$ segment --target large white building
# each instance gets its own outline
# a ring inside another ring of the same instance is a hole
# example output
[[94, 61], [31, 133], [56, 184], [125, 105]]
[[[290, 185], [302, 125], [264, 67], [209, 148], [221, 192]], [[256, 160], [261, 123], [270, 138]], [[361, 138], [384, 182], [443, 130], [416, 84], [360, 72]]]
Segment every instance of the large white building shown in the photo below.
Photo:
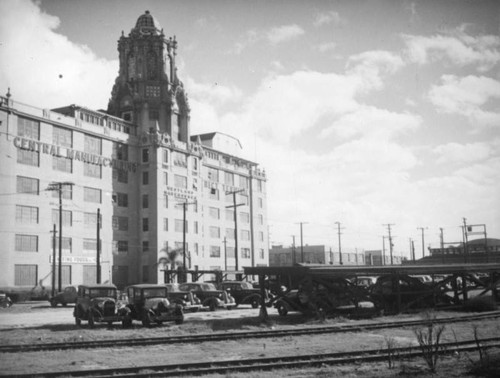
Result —
[[2, 240], [0, 247], [0, 288], [27, 289], [39, 285], [50, 287], [53, 276], [57, 288], [60, 273], [62, 285], [88, 283], [109, 281], [119, 286], [141, 282], [163, 282], [162, 269], [185, 265], [188, 270], [242, 270], [242, 266], [267, 266], [268, 262], [265, 172], [257, 164], [239, 157], [241, 146], [236, 138], [217, 132], [199, 135], [190, 134], [190, 109], [185, 89], [176, 74], [175, 60], [177, 43], [175, 39], [165, 37], [161, 28], [151, 14], [147, 12], [138, 18], [136, 25], [127, 36], [122, 35], [118, 43], [120, 70], [106, 111], [97, 111], [75, 105], [49, 110], [25, 105], [16, 101], [14, 91], [0, 98], [0, 229]]

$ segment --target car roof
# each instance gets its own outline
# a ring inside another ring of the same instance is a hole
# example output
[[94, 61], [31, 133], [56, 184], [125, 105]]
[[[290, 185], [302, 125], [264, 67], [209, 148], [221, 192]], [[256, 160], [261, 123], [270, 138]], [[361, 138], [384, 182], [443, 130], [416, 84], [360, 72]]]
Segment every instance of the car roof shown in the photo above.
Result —
[[87, 288], [94, 289], [92, 288], [110, 289], [117, 289], [117, 287], [115, 285], [111, 284], [91, 284], [87, 285], [80, 285], [77, 287], [82, 288]]
[[130, 288], [165, 288], [165, 285], [155, 284], [134, 284], [136, 285], [131, 285], [127, 287], [127, 289]]

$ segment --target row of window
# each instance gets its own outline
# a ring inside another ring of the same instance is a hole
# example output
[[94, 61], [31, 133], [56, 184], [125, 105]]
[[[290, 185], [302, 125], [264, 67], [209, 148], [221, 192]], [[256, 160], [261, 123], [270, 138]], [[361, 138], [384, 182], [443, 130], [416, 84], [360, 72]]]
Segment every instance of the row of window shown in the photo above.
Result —
[[[39, 238], [37, 235], [15, 234], [15, 252], [39, 252]], [[83, 252], [95, 252], [97, 249], [97, 240], [90, 238], [83, 238]], [[68, 237], [61, 237], [62, 250], [71, 253], [73, 249], [73, 242], [72, 238]]]

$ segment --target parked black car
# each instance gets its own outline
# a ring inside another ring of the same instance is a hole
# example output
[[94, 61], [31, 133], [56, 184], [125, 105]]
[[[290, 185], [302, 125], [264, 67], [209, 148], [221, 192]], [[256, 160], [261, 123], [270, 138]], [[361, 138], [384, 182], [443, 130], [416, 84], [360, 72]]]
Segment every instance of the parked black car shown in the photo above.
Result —
[[253, 287], [251, 283], [243, 281], [223, 281], [218, 285], [218, 289], [226, 291], [235, 299], [236, 305], [245, 305], [247, 304], [252, 306], [252, 308], [258, 308], [260, 303], [261, 297], [260, 290]]
[[72, 303], [76, 303], [78, 296], [78, 287], [76, 286], [66, 286], [63, 291], [56, 294], [52, 297], [50, 297], [49, 301], [52, 307], [56, 307], [59, 303], [60, 304], [65, 307], [67, 304]]
[[73, 313], [76, 325], [80, 325], [82, 320], [88, 321], [89, 326], [93, 327], [97, 322], [101, 322], [110, 324], [121, 321], [124, 327], [130, 324], [130, 309], [123, 305], [117, 301], [117, 290], [116, 286], [109, 284], [96, 284], [94, 285], [82, 285], [78, 286], [78, 295]]
[[128, 300], [127, 308], [130, 309], [130, 325], [132, 320], [141, 320], [143, 325], [149, 327], [152, 323], [161, 324], [166, 321], [173, 321], [177, 324], [182, 324], [184, 319], [183, 309], [181, 305], [174, 303], [170, 303], [167, 297], [167, 289], [164, 285], [146, 284], [139, 284], [130, 286], [126, 289]]
[[171, 283], [163, 285], [167, 288], [168, 295], [167, 293], [168, 297], [171, 303], [176, 303], [182, 305], [184, 311], [188, 311], [197, 312], [202, 306], [201, 301], [196, 295], [189, 291], [181, 291], [179, 288], [179, 284], [175, 283]]
[[230, 309], [236, 306], [235, 300], [230, 294], [225, 291], [221, 290], [217, 290], [213, 283], [195, 282], [185, 283], [179, 284], [179, 289], [182, 291], [190, 291], [198, 297], [204, 307], [208, 307], [210, 311], [214, 311], [218, 308], [223, 308]]

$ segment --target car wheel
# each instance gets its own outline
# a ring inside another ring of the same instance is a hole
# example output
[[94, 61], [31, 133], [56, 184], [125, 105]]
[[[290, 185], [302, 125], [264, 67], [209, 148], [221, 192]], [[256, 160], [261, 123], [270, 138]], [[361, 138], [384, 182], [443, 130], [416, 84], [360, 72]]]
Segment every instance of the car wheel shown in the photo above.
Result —
[[278, 304], [277, 309], [280, 316], [286, 316], [288, 312], [287, 308], [282, 304]]
[[212, 302], [211, 300], [209, 307], [210, 311], [215, 311], [217, 309], [217, 305], [214, 299]]
[[254, 309], [259, 307], [259, 301], [257, 299], [253, 299], [255, 300], [252, 300], [251, 305], [252, 309], [253, 307]]
[[79, 316], [79, 312], [76, 308], [74, 314], [75, 321], [75, 324], [78, 326], [82, 325], [81, 324], [81, 320]]
[[92, 312], [89, 312], [88, 323], [89, 327], [92, 328], [93, 328], [95, 324], [94, 315]]
[[143, 326], [148, 327], [152, 326], [151, 325], [151, 320], [149, 312], [145, 311], [144, 312], [142, 318], [142, 322]]
[[52, 299], [51, 301], [50, 299], [50, 303], [51, 307], [56, 307], [57, 306], [57, 302], [56, 301]]
[[67, 303], [65, 302], [63, 302], [61, 303], [63, 307], [66, 307], [67, 305]]

